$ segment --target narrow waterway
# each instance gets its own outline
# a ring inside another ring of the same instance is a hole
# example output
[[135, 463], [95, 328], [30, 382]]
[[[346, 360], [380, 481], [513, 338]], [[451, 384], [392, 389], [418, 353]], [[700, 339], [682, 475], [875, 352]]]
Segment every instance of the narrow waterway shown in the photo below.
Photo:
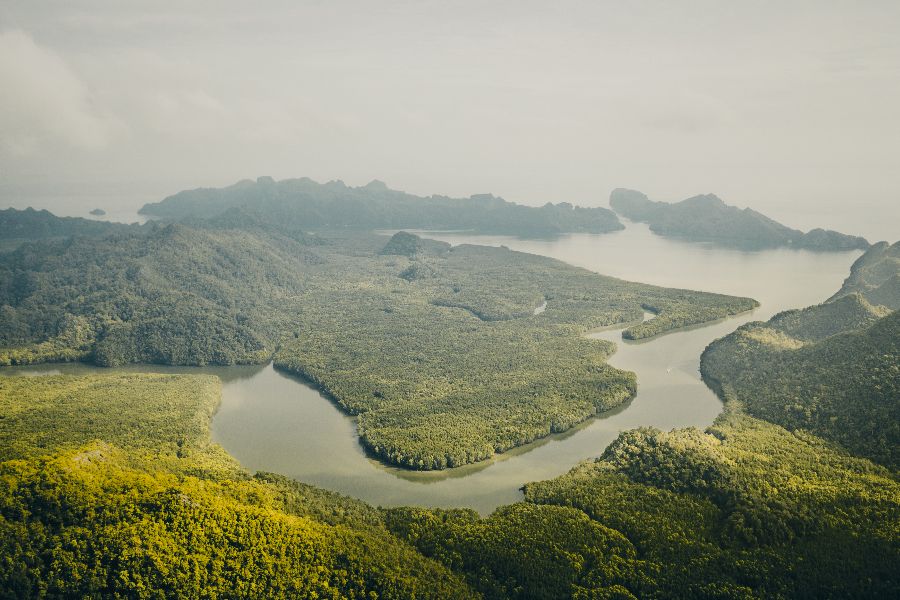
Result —
[[[486, 514], [498, 506], [519, 500], [523, 483], [560, 476], [581, 460], [598, 456], [620, 431], [640, 426], [667, 428], [709, 425], [721, 411], [721, 402], [699, 379], [699, 356], [708, 343], [750, 320], [765, 319], [782, 310], [821, 302], [838, 289], [857, 253], [818, 253], [790, 250], [744, 252], [669, 240], [654, 235], [643, 225], [630, 224], [626, 230], [607, 235], [571, 235], [552, 240], [524, 240], [500, 236], [470, 236], [455, 234], [425, 234], [454, 244], [471, 243], [498, 245], [552, 257], [601, 273], [641, 282], [749, 296], [761, 301], [761, 307], [751, 313], [637, 342], [622, 341], [619, 329], [590, 334], [613, 341], [619, 346], [609, 363], [638, 373], [638, 395], [627, 405], [586, 422], [572, 430], [508, 452], [486, 462], [440, 472], [413, 472], [386, 466], [367, 456], [356, 435], [355, 421], [303, 381], [267, 366], [194, 369], [139, 366], [127, 370], [215, 373], [223, 380], [222, 404], [212, 423], [213, 438], [250, 470], [273, 471], [379, 505], [468, 506]], [[83, 371], [92, 367], [69, 365], [15, 370], [20, 372]]]
[[763, 303], [757, 311], [704, 326], [681, 330], [645, 341], [625, 342], [617, 329], [591, 334], [618, 343], [618, 350], [609, 362], [617, 367], [637, 372], [639, 393], [631, 403], [569, 431], [508, 452], [486, 462], [441, 472], [414, 472], [388, 467], [366, 455], [356, 436], [354, 421], [301, 381], [267, 367], [247, 378], [235, 379], [225, 384], [222, 407], [213, 421], [214, 437], [249, 469], [275, 471], [381, 505], [470, 506], [484, 513], [521, 498], [520, 487], [527, 482], [559, 476], [583, 459], [598, 456], [620, 431], [640, 426], [667, 428], [709, 425], [721, 411], [721, 401], [699, 380], [699, 356], [708, 343], [750, 320], [765, 319], [782, 310], [823, 301], [840, 286], [858, 252], [821, 254], [791, 250], [744, 252], [662, 239], [640, 224], [630, 224], [626, 230], [608, 235], [571, 235], [552, 240], [522, 240], [510, 237], [428, 233], [424, 235], [456, 244], [465, 243], [499, 245], [556, 258], [599, 272], [636, 281], [751, 296]]

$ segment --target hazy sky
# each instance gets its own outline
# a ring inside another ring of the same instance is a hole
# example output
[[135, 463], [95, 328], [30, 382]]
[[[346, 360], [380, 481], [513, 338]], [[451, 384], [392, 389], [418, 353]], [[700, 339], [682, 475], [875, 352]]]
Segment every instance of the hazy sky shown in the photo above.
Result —
[[560, 201], [605, 206], [611, 188], [635, 187], [658, 199], [673, 200], [712, 191], [734, 204], [754, 207], [802, 228], [844, 225], [849, 204], [865, 210], [867, 220], [847, 221], [847, 232], [897, 238], [900, 220], [900, 2], [721, 2], [454, 2], [161, 2], [0, 0], [0, 205], [20, 205], [32, 198], [114, 189], [124, 203], [203, 185], [223, 185], [263, 174], [364, 184], [375, 177], [411, 193], [463, 195], [489, 191], [528, 205]]

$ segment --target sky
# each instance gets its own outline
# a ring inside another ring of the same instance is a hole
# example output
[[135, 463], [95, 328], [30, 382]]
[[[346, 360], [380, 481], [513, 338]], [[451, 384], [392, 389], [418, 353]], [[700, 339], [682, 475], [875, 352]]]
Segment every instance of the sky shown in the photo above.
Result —
[[398, 1], [186, 2], [0, 0], [0, 206], [68, 206], [65, 199], [134, 207], [186, 188], [223, 185], [262, 175], [342, 180], [356, 186], [377, 178], [409, 193], [463, 196], [487, 191], [526, 205], [565, 201], [588, 206], [606, 206], [613, 187], [636, 188], [659, 200], [678, 200], [700, 193], [716, 193], [732, 205], [749, 206], [802, 230], [821, 225], [880, 239], [898, 239], [900, 217], [900, 1], [661, 2]]

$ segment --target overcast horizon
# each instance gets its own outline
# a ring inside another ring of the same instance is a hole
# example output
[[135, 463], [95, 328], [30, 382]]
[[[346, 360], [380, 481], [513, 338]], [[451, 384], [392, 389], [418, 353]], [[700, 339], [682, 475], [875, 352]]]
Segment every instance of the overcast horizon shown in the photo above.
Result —
[[749, 206], [796, 228], [827, 227], [895, 242], [900, 205], [900, 2], [672, 3], [390, 2], [268, 2], [261, 8], [234, 2], [152, 3], [10, 1], [0, 6], [0, 87], [14, 92], [0, 95], [0, 208], [32, 206], [60, 211], [95, 200], [106, 208], [130, 209], [186, 188], [226, 185], [262, 175], [284, 178], [340, 179], [355, 187], [376, 178], [412, 194], [464, 196], [487, 191], [523, 205], [565, 201], [586, 206], [606, 206], [611, 188], [637, 188], [657, 200], [675, 201], [700, 193], [715, 193], [734, 206]]

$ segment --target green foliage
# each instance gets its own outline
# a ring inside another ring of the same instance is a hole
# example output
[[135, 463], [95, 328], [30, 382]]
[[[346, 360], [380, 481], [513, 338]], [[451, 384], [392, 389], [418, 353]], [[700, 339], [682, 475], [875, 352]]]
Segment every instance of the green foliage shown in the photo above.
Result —
[[96, 364], [102, 366], [114, 366], [133, 363], [147, 363], [177, 365], [201, 365], [257, 364], [266, 362], [271, 355], [261, 335], [229, 316], [203, 314], [188, 308], [172, 315], [131, 322], [112, 322], [108, 324], [102, 337], [96, 344], [93, 359]]
[[65, 450], [72, 450], [99, 439], [129, 451], [130, 455], [161, 463], [174, 470], [202, 469], [215, 474], [234, 474], [239, 470], [235, 462], [209, 440], [208, 423], [219, 402], [220, 385], [217, 378], [209, 376], [170, 375], [120, 373], [108, 375], [80, 376], [61, 375], [32, 377], [0, 376], [0, 460], [28, 459]]
[[652, 232], [660, 235], [682, 238], [692, 241], [710, 241], [718, 244], [748, 249], [757, 249], [787, 246], [812, 250], [841, 251], [869, 248], [869, 244], [864, 238], [842, 234], [834, 231], [818, 229], [805, 233], [787, 227], [749, 208], [743, 210], [727, 205], [715, 195], [699, 195], [674, 204], [650, 201], [644, 194], [633, 190], [617, 189], [611, 193], [610, 204], [616, 212], [629, 219], [648, 223]]
[[733, 333], [711, 344], [701, 356], [701, 373], [727, 397], [739, 400], [751, 414], [791, 429], [804, 429], [841, 444], [850, 451], [896, 469], [900, 464], [900, 313], [890, 311], [900, 306], [900, 295], [892, 295], [892, 286], [900, 277], [900, 242], [891, 246], [883, 242], [873, 246], [855, 262], [840, 291], [824, 304], [779, 314], [766, 323], [748, 323]]
[[[641, 305], [643, 309], [654, 313], [654, 317], [625, 329], [622, 338], [633, 340], [646, 339], [679, 328], [718, 320], [730, 315], [748, 311], [760, 306], [758, 302], [749, 298], [737, 299], [725, 295], [709, 294], [699, 296], [694, 292], [687, 290], [671, 290], [666, 299], [654, 303], [646, 302]], [[727, 312], [723, 310], [723, 304], [728, 306]]]
[[891, 597], [900, 587], [896, 572], [900, 534], [900, 489], [893, 475], [865, 460], [852, 458], [812, 435], [790, 433], [780, 427], [746, 416], [733, 405], [706, 434], [693, 429], [664, 433], [652, 429], [623, 433], [598, 462], [582, 464], [564, 477], [526, 486], [527, 502], [579, 508], [596, 521], [623, 534], [634, 545], [652, 583], [641, 597], [780, 597], [803, 598], [842, 597]]
[[[327, 264], [340, 260], [342, 279], [317, 279], [303, 307], [302, 319], [311, 318], [275, 355], [275, 366], [309, 378], [351, 413], [359, 414], [359, 434], [370, 451], [391, 462], [415, 469], [441, 469], [483, 460], [499, 452], [569, 428], [599, 412], [613, 408], [634, 395], [634, 377], [604, 364], [613, 347], [604, 341], [587, 339], [582, 335], [592, 328], [639, 319], [646, 304], [657, 308], [655, 332], [701, 317], [721, 317], [754, 306], [754, 300], [635, 284], [601, 276], [548, 259], [497, 248], [461, 246], [427, 259], [430, 277], [408, 281], [400, 276], [420, 259], [385, 257], [364, 262], [329, 256]], [[547, 310], [535, 316], [534, 309], [546, 299]]]
[[400, 537], [409, 541], [422, 553], [466, 575], [467, 581], [487, 598], [529, 598], [534, 599], [605, 598], [627, 599], [636, 597], [629, 590], [641, 591], [644, 583], [641, 572], [644, 568], [630, 542], [618, 532], [593, 521], [582, 512], [571, 508], [518, 503], [499, 509], [488, 518], [480, 519], [475, 512], [462, 510], [448, 511], [407, 508], [387, 511], [386, 521], [390, 530]]
[[879, 242], [873, 246], [865, 253], [855, 261], [851, 268], [851, 273], [844, 282], [842, 288], [829, 300], [832, 301], [840, 297], [856, 293], [866, 298], [871, 304], [884, 306], [892, 310], [900, 309], [900, 241], [890, 245], [886, 242]]
[[266, 486], [250, 481], [210, 481], [130, 468], [114, 448], [99, 443], [79, 451], [30, 461], [0, 462], [0, 545], [4, 559], [0, 564], [0, 595], [11, 598], [64, 597], [202, 598], [219, 597], [326, 598], [470, 598], [473, 594], [444, 568], [424, 558], [385, 531], [319, 523], [308, 518], [289, 515], [280, 510]]
[[[54, 597], [609, 598], [781, 598], [896, 597], [900, 591], [900, 487], [895, 474], [804, 430], [815, 430], [859, 453], [889, 457], [896, 446], [899, 316], [854, 294], [820, 306], [780, 314], [767, 324], [752, 323], [713, 345], [703, 356], [704, 375], [715, 374], [728, 401], [725, 412], [708, 431], [639, 429], [621, 434], [598, 461], [582, 464], [558, 479], [526, 485], [526, 501], [499, 509], [486, 519], [469, 510], [375, 509], [358, 501], [271, 474], [249, 478], [209, 439], [208, 420], [218, 401], [216, 379], [206, 377], [119, 374], [83, 377], [0, 377], [0, 504], [0, 598]], [[364, 442], [390, 460], [421, 469], [465, 463], [573, 424], [634, 394], [634, 377], [604, 364], [612, 345], [582, 337], [591, 328], [637, 318], [646, 309], [657, 315], [639, 335], [746, 309], [752, 300], [632, 284], [507, 250], [470, 247], [379, 256], [384, 239], [357, 235], [312, 241], [265, 234], [201, 230], [168, 227], [109, 244], [124, 254], [89, 258], [102, 269], [78, 268], [80, 256], [42, 254], [42, 246], [27, 245], [8, 257], [23, 268], [2, 282], [5, 315], [51, 316], [33, 327], [46, 333], [45, 350], [129, 357], [160, 356], [129, 347], [127, 327], [168, 360], [206, 360], [224, 345], [279, 339], [278, 365], [311, 377], [358, 418]], [[795, 394], [793, 413], [768, 416], [797, 431], [746, 415], [773, 408], [785, 389]], [[245, 268], [270, 296], [246, 293], [236, 284]], [[148, 295], [162, 300], [175, 325], [168, 331], [148, 300]], [[247, 332], [233, 333], [226, 315], [258, 314], [261, 319], [234, 318]], [[157, 258], [174, 258], [175, 270], [152, 270]], [[3, 331], [16, 332], [30, 325], [14, 320]], [[194, 330], [210, 347], [184, 340]], [[416, 265], [428, 276], [402, 277]], [[830, 411], [830, 429], [814, 417]]]
[[184, 226], [153, 226], [141, 233], [111, 236], [98, 239], [79, 238], [28, 244], [0, 258], [0, 348], [0, 364], [19, 364], [44, 360], [91, 358], [100, 365], [115, 365], [138, 361], [171, 364], [227, 364], [264, 362], [269, 357], [286, 315], [272, 308], [304, 288], [303, 264], [320, 259], [302, 244], [289, 239], [231, 231], [192, 230]]
[[526, 502], [504, 507], [482, 520], [473, 511], [405, 508], [387, 510], [387, 528], [424, 553], [460, 573], [487, 598], [773, 598], [892, 597], [900, 588], [895, 567], [900, 556], [900, 487], [892, 473], [865, 460], [852, 457], [810, 434], [793, 434], [777, 426], [748, 416], [732, 405], [706, 433], [693, 429], [665, 433], [650, 428], [623, 433], [596, 462], [584, 463], [558, 479], [526, 485]]
[[894, 468], [900, 466], [900, 312], [878, 318], [884, 312], [872, 307], [858, 296], [842, 297], [822, 305], [777, 316], [767, 323], [750, 323], [709, 346], [702, 356], [701, 370], [705, 377], [716, 383], [725, 394], [742, 402], [751, 414], [791, 429], [804, 429], [841, 444], [853, 452]]
[[352, 526], [367, 525], [373, 527], [383, 527], [383, 517], [380, 511], [359, 500], [330, 491], [318, 488], [274, 473], [259, 472], [254, 475], [256, 480], [266, 483], [273, 492], [283, 511], [289, 514], [305, 517], [332, 525], [344, 524]]
[[[85, 360], [91, 357], [96, 339], [96, 328], [87, 317], [66, 314], [58, 320], [56, 333], [44, 341], [18, 348], [0, 349], [0, 366], [24, 365], [47, 362], [72, 362]], [[5, 324], [11, 329], [21, 325], [19, 332], [13, 335], [19, 339], [26, 336], [27, 326], [21, 323], [19, 314], [7, 304], [0, 308], [0, 314], [8, 319]]]
[[0, 377], [0, 557], [0, 598], [75, 597], [195, 598], [226, 597], [416, 598], [470, 598], [476, 595], [445, 568], [424, 557], [386, 531], [379, 511], [357, 501], [265, 473], [250, 480], [219, 447], [209, 443], [208, 421], [218, 401], [218, 380], [208, 376], [122, 374], [93, 376]]
[[226, 188], [186, 190], [158, 202], [145, 205], [140, 212], [151, 216], [178, 220], [191, 219], [214, 220], [224, 216], [229, 220], [260, 225], [268, 229], [289, 232], [336, 229], [405, 229], [460, 230], [518, 235], [551, 235], [568, 232], [603, 233], [624, 228], [613, 212], [607, 209], [575, 207], [568, 203], [547, 204], [539, 208], [514, 204], [489, 194], [476, 195], [463, 200], [440, 196], [420, 197], [387, 188], [385, 184], [375, 181], [363, 187], [348, 187], [338, 180], [320, 184], [306, 178], [275, 181], [268, 177], [259, 177], [256, 182], [245, 180]]
[[420, 254], [443, 254], [449, 251], [451, 247], [448, 243], [425, 239], [413, 234], [401, 231], [393, 235], [380, 253], [383, 255], [400, 255], [412, 258]]
[[802, 342], [816, 342], [837, 334], [861, 329], [870, 326], [880, 318], [891, 312], [883, 307], [872, 306], [859, 294], [852, 294], [823, 304], [803, 309], [789, 310], [776, 315], [768, 322], [768, 327], [778, 331], [787, 337]]
[[[393, 510], [387, 516], [388, 527], [423, 552], [459, 572], [487, 597], [587, 597], [698, 598], [791, 598], [896, 597], [900, 591], [900, 487], [895, 474], [803, 430], [791, 432], [775, 424], [746, 415], [731, 390], [737, 381], [742, 399], [753, 409], [763, 411], [785, 390], [811, 394], [796, 401], [808, 419], [802, 425], [810, 430], [810, 414], [828, 409], [848, 426], [823, 432], [857, 450], [897, 449], [900, 314], [889, 314], [855, 294], [819, 306], [779, 314], [767, 324], [752, 323], [712, 345], [703, 356], [704, 372], [722, 377], [727, 409], [705, 433], [693, 428], [668, 432], [647, 428], [623, 432], [596, 462], [584, 463], [556, 480], [525, 485], [526, 503], [503, 508], [485, 520], [464, 511]], [[607, 539], [623, 540], [614, 556], [605, 553], [599, 591], [583, 585], [581, 568], [592, 564], [586, 549], [604, 545], [595, 539], [583, 547], [578, 544], [592, 531], [587, 524], [601, 526]], [[563, 515], [524, 509], [529, 505], [566, 511]], [[554, 573], [553, 579], [534, 581], [533, 573]], [[539, 550], [531, 546], [532, 540], [543, 542]], [[783, 414], [772, 418], [789, 421]]]
[[[613, 345], [582, 337], [590, 328], [638, 320], [647, 306], [658, 316], [627, 331], [630, 337], [644, 337], [687, 324], [718, 318], [756, 306], [750, 299], [641, 285], [598, 275], [553, 260], [497, 248], [466, 246], [453, 248], [400, 232], [385, 244], [385, 237], [359, 233], [290, 237], [270, 231], [175, 225], [151, 225], [140, 233], [29, 244], [0, 258], [0, 348], [0, 364], [18, 364], [48, 360], [90, 360], [105, 367], [137, 362], [190, 365], [264, 363], [274, 355], [277, 366], [309, 378], [330, 393], [343, 408], [361, 416], [359, 430], [365, 445], [386, 460], [415, 469], [439, 469], [483, 460], [499, 452], [569, 428], [601, 411], [612, 409], [634, 395], [634, 377], [604, 364]], [[537, 316], [533, 311], [546, 300], [548, 309]]]

